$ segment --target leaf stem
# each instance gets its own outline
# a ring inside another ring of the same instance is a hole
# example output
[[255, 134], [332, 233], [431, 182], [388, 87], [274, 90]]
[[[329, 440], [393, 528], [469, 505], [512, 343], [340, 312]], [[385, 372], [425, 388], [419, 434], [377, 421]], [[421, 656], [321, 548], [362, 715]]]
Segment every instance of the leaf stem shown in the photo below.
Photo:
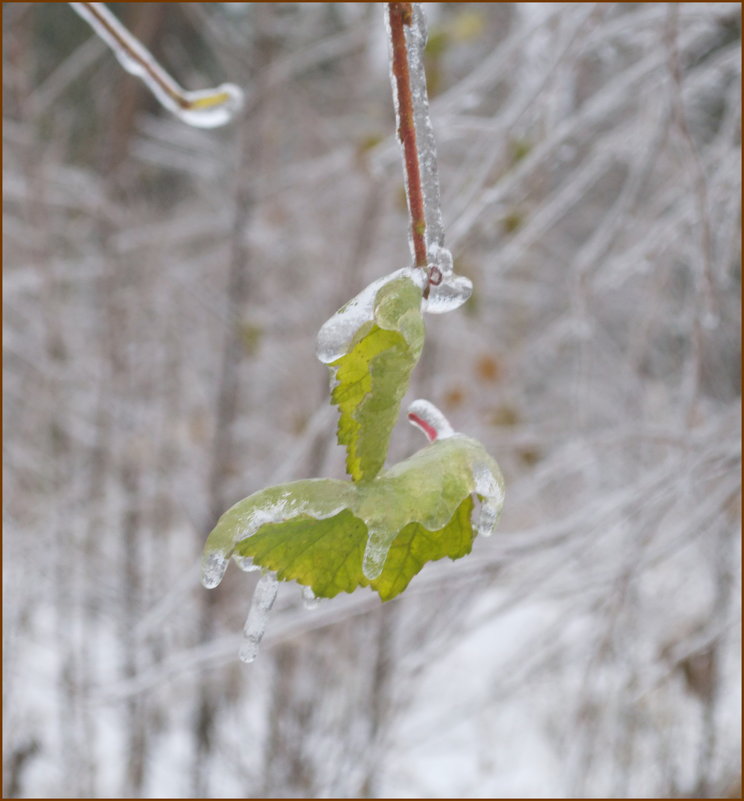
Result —
[[397, 96], [398, 122], [398, 135], [403, 149], [407, 196], [411, 225], [411, 233], [416, 267], [426, 268], [428, 262], [425, 236], [426, 224], [424, 202], [416, 138], [416, 134], [405, 28], [411, 25], [413, 20], [412, 3], [402, 2], [388, 2], [388, 8], [392, 55], [392, 68]]

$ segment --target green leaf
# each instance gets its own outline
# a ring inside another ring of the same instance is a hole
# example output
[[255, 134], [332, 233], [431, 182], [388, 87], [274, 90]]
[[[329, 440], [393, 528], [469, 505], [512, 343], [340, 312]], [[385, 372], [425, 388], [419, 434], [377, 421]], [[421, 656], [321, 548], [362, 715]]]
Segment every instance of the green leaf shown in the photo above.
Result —
[[221, 516], [205, 543], [202, 561], [202, 583], [209, 588], [217, 586], [221, 581], [230, 558], [237, 544], [256, 533], [261, 526], [269, 522], [282, 522], [299, 518], [325, 519], [339, 513], [354, 503], [354, 487], [349, 482], [329, 479], [307, 479], [267, 488], [236, 503]]
[[255, 564], [275, 571], [279, 579], [294, 580], [311, 588], [317, 597], [333, 597], [341, 592], [351, 593], [360, 585], [362, 577], [361, 566], [367, 538], [367, 526], [347, 509], [330, 518], [318, 520], [305, 516], [286, 522], [266, 524], [259, 529], [255, 535], [239, 543], [234, 550], [237, 555], [251, 558]]
[[437, 531], [430, 531], [418, 523], [411, 523], [402, 529], [392, 544], [383, 570], [379, 577], [371, 582], [364, 576], [361, 567], [367, 540], [367, 526], [347, 510], [327, 519], [317, 520], [305, 516], [286, 522], [265, 524], [252, 536], [237, 545], [234, 552], [237, 556], [250, 557], [254, 564], [274, 571], [280, 580], [293, 580], [312, 589], [315, 596], [331, 598], [342, 592], [352, 593], [358, 586], [370, 586], [377, 591], [383, 601], [389, 600], [404, 591], [412, 579], [428, 561], [435, 561], [445, 557], [457, 559], [470, 552], [475, 534], [471, 522], [472, 498], [468, 496], [445, 526]]
[[263, 490], [236, 504], [221, 517], [206, 543], [203, 564], [203, 581], [208, 587], [218, 584], [231, 555], [252, 560], [252, 564], [274, 571], [281, 580], [294, 580], [311, 588], [318, 597], [332, 597], [341, 592], [351, 592], [358, 586], [370, 586], [386, 601], [403, 591], [426, 562], [448, 557], [456, 559], [470, 552], [475, 533], [472, 519], [474, 493], [481, 499], [480, 527], [485, 517], [490, 529], [503, 504], [503, 481], [498, 466], [477, 441], [458, 434], [436, 441], [371, 480], [358, 483], [320, 479], [299, 481]]
[[391, 545], [382, 573], [371, 584], [383, 601], [390, 600], [405, 590], [413, 577], [419, 572], [427, 562], [436, 561], [445, 557], [456, 560], [470, 553], [475, 535], [471, 520], [473, 505], [472, 497], [468, 496], [460, 505], [448, 523], [441, 530], [431, 531], [417, 523], [411, 523], [403, 528]]
[[365, 481], [374, 478], [383, 466], [391, 433], [397, 419], [400, 402], [407, 389], [410, 375], [418, 360], [424, 343], [424, 328], [421, 310], [421, 289], [408, 278], [401, 277], [384, 285], [376, 295], [372, 321], [367, 322], [359, 328], [352, 340], [348, 352], [331, 363], [336, 383], [332, 392], [332, 402], [339, 407], [338, 442], [347, 448], [346, 469], [354, 481]]

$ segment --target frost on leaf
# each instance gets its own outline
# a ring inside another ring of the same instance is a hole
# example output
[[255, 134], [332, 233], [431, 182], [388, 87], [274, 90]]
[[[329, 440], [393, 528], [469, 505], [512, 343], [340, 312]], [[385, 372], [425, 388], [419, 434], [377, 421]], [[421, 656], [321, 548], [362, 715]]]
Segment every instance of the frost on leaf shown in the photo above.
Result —
[[347, 471], [354, 481], [370, 480], [379, 472], [385, 461], [390, 435], [397, 419], [400, 402], [407, 389], [410, 375], [419, 358], [424, 343], [424, 329], [421, 309], [423, 272], [419, 270], [402, 270], [367, 288], [329, 320], [321, 329], [318, 348], [320, 359], [328, 363], [333, 372], [332, 402], [339, 407], [338, 442], [347, 448]]
[[[225, 565], [231, 557], [268, 570], [280, 580], [294, 580], [311, 590], [316, 597], [332, 597], [342, 592], [353, 592], [357, 586], [370, 586], [385, 601], [398, 595], [427, 562], [448, 557], [455, 560], [470, 552], [475, 535], [482, 529], [484, 514], [490, 529], [504, 502], [503, 480], [498, 466], [478, 441], [453, 432], [440, 412], [423, 400], [414, 402], [411, 414], [434, 433], [434, 441], [407, 459], [380, 473], [373, 480], [357, 483], [319, 479], [294, 482], [265, 490], [244, 499], [223, 515], [207, 541], [203, 561], [203, 582], [212, 587], [211, 566], [217, 561]], [[480, 500], [480, 513], [476, 515], [473, 495]]]

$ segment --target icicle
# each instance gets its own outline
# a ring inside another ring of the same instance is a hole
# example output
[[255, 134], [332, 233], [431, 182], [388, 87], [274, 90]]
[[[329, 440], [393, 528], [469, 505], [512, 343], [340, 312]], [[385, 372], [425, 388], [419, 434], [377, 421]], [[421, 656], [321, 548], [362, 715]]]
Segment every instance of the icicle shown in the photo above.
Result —
[[374, 531], [370, 528], [368, 532], [368, 538], [363, 559], [362, 567], [362, 571], [365, 577], [370, 580], [374, 580], [381, 574], [391, 545], [391, 541], [381, 533]]
[[319, 600], [310, 586], [302, 586], [302, 593], [303, 605], [305, 609], [312, 610], [318, 608]]
[[228, 560], [221, 551], [212, 551], [203, 555], [201, 566], [201, 583], [206, 589], [211, 589], [219, 585], [222, 580], [228, 564]]
[[103, 3], [70, 3], [72, 8], [89, 23], [99, 37], [109, 46], [124, 69], [144, 82], [163, 106], [185, 122], [195, 127], [210, 128], [222, 125], [231, 120], [243, 105], [243, 92], [237, 85], [226, 83], [212, 89], [189, 92], [183, 89], [162, 67], [149, 52], [119, 21]]
[[492, 535], [497, 521], [502, 511], [505, 496], [502, 477], [495, 474], [491, 468], [484, 464], [474, 465], [473, 474], [475, 482], [475, 492], [480, 496], [481, 502], [480, 514], [477, 526], [479, 536], [488, 537]]
[[373, 282], [347, 303], [325, 322], [318, 333], [316, 351], [317, 358], [325, 364], [329, 364], [347, 353], [352, 339], [360, 327], [373, 319], [375, 298], [379, 290], [388, 283], [403, 276], [408, 277], [423, 290], [425, 278], [423, 270], [407, 267], [396, 271]]
[[419, 399], [412, 402], [408, 408], [408, 418], [411, 423], [419, 428], [426, 435], [430, 442], [447, 438], [455, 434], [454, 430], [442, 412], [428, 400]]
[[277, 596], [279, 582], [274, 573], [266, 572], [261, 577], [256, 585], [249, 612], [244, 628], [245, 641], [239, 650], [239, 656], [242, 662], [250, 663], [254, 661], [258, 653], [260, 644], [266, 630], [269, 614]]

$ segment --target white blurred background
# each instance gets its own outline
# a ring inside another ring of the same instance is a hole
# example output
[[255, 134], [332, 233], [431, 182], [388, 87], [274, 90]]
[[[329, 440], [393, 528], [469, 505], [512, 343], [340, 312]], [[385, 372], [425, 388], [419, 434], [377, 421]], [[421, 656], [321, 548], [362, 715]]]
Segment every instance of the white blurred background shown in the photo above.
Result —
[[[439, 151], [444, 217], [457, 271], [474, 279], [475, 295], [460, 311], [427, 319], [428, 339], [408, 397], [427, 397], [443, 409], [456, 429], [480, 439], [504, 469], [508, 498], [499, 531], [464, 560], [428, 565], [402, 597], [384, 605], [366, 589], [304, 610], [296, 586], [283, 586], [257, 663], [241, 665], [236, 652], [255, 577], [233, 569], [211, 593], [199, 585], [197, 562], [206, 533], [227, 505], [270, 484], [309, 476], [344, 476], [325, 368], [314, 358], [315, 334], [324, 320], [367, 283], [408, 263], [407, 221], [390, 95], [382, 4], [110, 4], [185, 88], [199, 89], [230, 79], [248, 96], [242, 119], [216, 131], [190, 129], [161, 109], [66, 4], [5, 3], [3, 21], [4, 797], [738, 797], [741, 784], [740, 486], [741, 22], [737, 3], [425, 4], [430, 31], [426, 62]], [[397, 461], [424, 443], [400, 423], [390, 456]]]

